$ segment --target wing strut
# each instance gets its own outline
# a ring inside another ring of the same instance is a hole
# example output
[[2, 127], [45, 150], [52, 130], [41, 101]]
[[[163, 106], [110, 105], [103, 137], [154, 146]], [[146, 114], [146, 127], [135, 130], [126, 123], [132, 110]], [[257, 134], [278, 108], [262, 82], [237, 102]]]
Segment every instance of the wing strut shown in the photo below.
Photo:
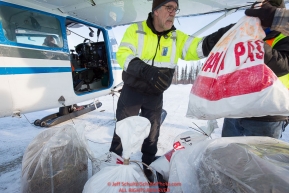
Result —
[[239, 9], [232, 9], [228, 11], [227, 11], [222, 15], [221, 16], [210, 23], [193, 34], [191, 35], [193, 36], [197, 36], [204, 32], [208, 29], [214, 25], [219, 21], [225, 17], [237, 11]]

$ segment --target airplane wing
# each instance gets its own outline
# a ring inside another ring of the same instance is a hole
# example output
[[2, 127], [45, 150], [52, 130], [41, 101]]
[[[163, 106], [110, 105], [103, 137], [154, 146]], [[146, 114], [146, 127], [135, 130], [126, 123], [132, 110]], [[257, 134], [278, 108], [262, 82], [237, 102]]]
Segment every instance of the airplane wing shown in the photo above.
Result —
[[[54, 11], [58, 11], [71, 16], [96, 24], [101, 26], [116, 27], [114, 26], [124, 25], [145, 20], [148, 14], [151, 10], [152, 4], [152, 0], [48, 0], [25, 0], [22, 2], [26, 2], [29, 4], [33, 4], [39, 7], [47, 8]], [[229, 10], [239, 8], [249, 7], [253, 2], [248, 3], [248, 0], [179, 0], [180, 13], [176, 16], [178, 17], [191, 16], [210, 13]], [[285, 0], [285, 4], [289, 2], [289, 0]]]

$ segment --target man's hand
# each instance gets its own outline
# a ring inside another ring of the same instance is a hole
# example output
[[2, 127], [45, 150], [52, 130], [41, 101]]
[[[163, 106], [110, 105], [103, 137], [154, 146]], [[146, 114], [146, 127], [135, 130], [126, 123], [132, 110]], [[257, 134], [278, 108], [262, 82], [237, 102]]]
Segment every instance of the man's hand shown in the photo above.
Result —
[[270, 3], [266, 2], [264, 3], [263, 3], [260, 9], [253, 9], [255, 8], [247, 9], [245, 12], [245, 13], [247, 16], [258, 17], [261, 21], [261, 25], [264, 27], [271, 27], [274, 17], [276, 11], [276, 7], [272, 6]]
[[168, 76], [161, 72], [162, 71], [158, 68], [153, 66], [147, 65], [145, 69], [144, 69], [146, 76], [145, 78], [148, 82], [150, 84], [154, 87], [154, 89], [160, 92], [162, 92], [166, 90], [170, 85], [170, 78]]
[[126, 72], [133, 76], [141, 79], [145, 81], [152, 86], [153, 89], [158, 93], [165, 91], [170, 85], [172, 80], [173, 73], [172, 69], [164, 68], [159, 68], [148, 64], [136, 57], [130, 62], [127, 69], [126, 68]]

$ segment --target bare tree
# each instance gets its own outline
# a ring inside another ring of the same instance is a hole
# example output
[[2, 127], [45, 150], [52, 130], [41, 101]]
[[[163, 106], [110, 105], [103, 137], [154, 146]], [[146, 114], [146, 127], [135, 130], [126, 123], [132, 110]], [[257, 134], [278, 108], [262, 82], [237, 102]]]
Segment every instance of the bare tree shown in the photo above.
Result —
[[193, 82], [193, 65], [191, 65], [190, 68], [190, 70], [188, 74], [188, 84], [192, 84]]
[[175, 71], [173, 77], [172, 84], [177, 84], [178, 83], [178, 79], [179, 75], [178, 77], [179, 66], [176, 66]]
[[184, 84], [185, 76], [184, 72], [184, 68], [182, 67], [181, 73], [181, 77], [180, 82], [182, 84]]
[[187, 84], [188, 83], [188, 79], [187, 68], [187, 64], [186, 64], [184, 72], [184, 83], [182, 84]]

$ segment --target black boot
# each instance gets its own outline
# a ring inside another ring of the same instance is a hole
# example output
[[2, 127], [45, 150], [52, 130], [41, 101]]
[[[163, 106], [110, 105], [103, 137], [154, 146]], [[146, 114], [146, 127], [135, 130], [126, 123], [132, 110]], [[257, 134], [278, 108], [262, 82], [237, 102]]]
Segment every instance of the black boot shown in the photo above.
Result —
[[146, 177], [149, 181], [150, 183], [154, 182], [154, 176], [152, 171], [145, 166], [143, 166], [143, 170]]

